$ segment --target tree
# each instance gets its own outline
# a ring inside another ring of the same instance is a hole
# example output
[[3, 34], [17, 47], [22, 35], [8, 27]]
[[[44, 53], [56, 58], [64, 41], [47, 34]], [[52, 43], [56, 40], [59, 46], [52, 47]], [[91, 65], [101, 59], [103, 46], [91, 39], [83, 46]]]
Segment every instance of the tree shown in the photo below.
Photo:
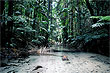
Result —
[[[7, 22], [7, 26], [8, 32], [7, 30], [8, 34], [7, 36], [6, 36], [8, 44], [11, 44], [12, 30], [13, 28], [13, 22], [14, 21], [10, 20]], [[9, 6], [8, 11], [8, 16], [10, 16], [10, 18], [13, 14], [13, 1], [9, 1], [11, 0], [8, 1], [9, 5], [8, 8]]]
[[[4, 14], [4, 9], [5, 9], [5, 1], [0, 1], [0, 14], [1, 16], [0, 16], [0, 20], [2, 20], [1, 25], [0, 25], [0, 35], [1, 35], [0, 37], [0, 41], [2, 41], [0, 43], [1, 46], [0, 47], [3, 46], [3, 44], [6, 42], [3, 43], [3, 39], [1, 39], [1, 38], [5, 37], [5, 33], [4, 32], [5, 32], [5, 29], [2, 28], [5, 28], [5, 22], [4, 22], [4, 17], [3, 17], [4, 15], [3, 14]], [[2, 35], [1, 34], [2, 34]], [[2, 42], [2, 43], [1, 43]]]

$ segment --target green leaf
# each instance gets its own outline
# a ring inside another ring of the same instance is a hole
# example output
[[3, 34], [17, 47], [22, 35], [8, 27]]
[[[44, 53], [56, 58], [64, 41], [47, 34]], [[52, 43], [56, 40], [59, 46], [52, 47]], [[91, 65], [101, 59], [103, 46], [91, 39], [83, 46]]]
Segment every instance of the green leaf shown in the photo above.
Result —
[[110, 21], [110, 16], [104, 16], [100, 19], [103, 20], [105, 20]]
[[104, 25], [104, 23], [96, 23], [92, 25], [92, 28], [96, 27], [100, 27]]
[[94, 19], [99, 19], [103, 16], [92, 16], [89, 18], [94, 18], [92, 19], [96, 18]]
[[14, 12], [19, 15], [22, 13], [19, 11]]
[[44, 29], [46, 28], [40, 27], [40, 29], [46, 32], [47, 34], [48, 32], [48, 30]]
[[92, 16], [89, 18], [94, 18], [92, 19], [96, 18], [94, 19], [100, 19], [101, 22], [103, 20], [110, 21], [110, 16]]
[[20, 31], [24, 31], [24, 28], [17, 28], [17, 31], [22, 30]]
[[34, 43], [39, 44], [42, 43], [38, 40], [32, 40], [31, 42]]
[[45, 39], [45, 37], [43, 36], [38, 36], [38, 38]]
[[47, 21], [42, 21], [41, 23], [46, 25], [47, 23], [48, 25]]

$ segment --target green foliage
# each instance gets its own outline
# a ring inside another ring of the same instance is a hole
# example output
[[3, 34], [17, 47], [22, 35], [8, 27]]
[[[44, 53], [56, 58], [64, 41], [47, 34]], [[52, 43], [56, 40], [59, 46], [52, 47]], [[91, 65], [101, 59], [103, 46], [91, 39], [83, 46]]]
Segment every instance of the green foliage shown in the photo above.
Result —
[[92, 16], [89, 18], [93, 18], [94, 20], [94, 18], [99, 19], [103, 17], [101, 16]]
[[100, 27], [104, 25], [104, 23], [96, 23], [92, 25], [92, 28], [96, 27]]
[[103, 20], [110, 21], [110, 16], [104, 16], [100, 19]]
[[110, 21], [110, 16], [93, 16], [89, 17], [94, 19], [95, 17], [97, 19], [101, 19], [98, 21], [105, 21], [103, 20], [108, 21]]
[[34, 44], [39, 45], [42, 43], [38, 40], [32, 40], [32, 43], [36, 43]]
[[[98, 7], [96, 4], [97, 2], [94, 3], [90, 2], [91, 4], [89, 5], [94, 7], [92, 8], [94, 13], [92, 13], [97, 16], [93, 16], [90, 17], [91, 14], [90, 13], [89, 9], [88, 9], [86, 4], [86, 0], [79, 0], [81, 1], [73, 0], [67, 0], [63, 1], [63, 0], [56, 1], [52, 1], [52, 4], [50, 3], [50, 8], [48, 5], [48, 1], [46, 0], [33, 0], [31, 1], [27, 0], [23, 0], [25, 1], [21, 1], [15, 2], [13, 4], [13, 14], [9, 16], [8, 15], [8, 5], [9, 7], [8, 1], [6, 1], [5, 6], [4, 12], [2, 16], [3, 16], [3, 20], [7, 21], [5, 23], [6, 27], [4, 26], [7, 29], [3, 31], [11, 31], [14, 36], [14, 39], [21, 39], [22, 41], [31, 42], [35, 42], [38, 44], [42, 43], [43, 42], [48, 41], [48, 37], [53, 40], [59, 41], [63, 40], [63, 42], [67, 42], [72, 44], [76, 42], [73, 41], [79, 40], [83, 40], [86, 42], [90, 42], [91, 40], [100, 38], [107, 35], [103, 33], [107, 33], [106, 32], [105, 30], [90, 33], [92, 34], [87, 34], [85, 35], [86, 32], [88, 32], [89, 28], [93, 27], [92, 28], [93, 31], [95, 27], [99, 28], [100, 27], [105, 26], [107, 21], [110, 21], [110, 16], [101, 16], [101, 14], [103, 11], [99, 11], [100, 17], [96, 15], [98, 15], [98, 11], [96, 10]], [[12, 28], [12, 30], [9, 30], [7, 23], [9, 21], [13, 21]], [[97, 23], [91, 25], [92, 21], [91, 20], [92, 19], [96, 19]], [[100, 6], [100, 1], [98, 5]], [[96, 7], [96, 9], [93, 8]], [[89, 17], [91, 18], [90, 20], [89, 18]], [[43, 2], [46, 1], [45, 3]], [[103, 10], [106, 11], [105, 9]], [[12, 42], [11, 45], [12, 47]], [[49, 35], [50, 33], [50, 37]], [[52, 5], [52, 8], [51, 6]], [[5, 35], [6, 37], [6, 34]]]
[[93, 18], [98, 19], [99, 19], [98, 22], [92, 25], [92, 28], [96, 27], [100, 27], [107, 24], [110, 24], [109, 22], [110, 20], [110, 16], [93, 16], [89, 17], [95, 19]]
[[[7, 0], [5, 3], [5, 7], [3, 16], [2, 14], [3, 18], [1, 19], [5, 20], [5, 25], [3, 25], [3, 27], [5, 26], [4, 30], [2, 31], [6, 33], [6, 34], [3, 35], [6, 36], [7, 36], [7, 33], [10, 33], [11, 36], [12, 35], [14, 36], [13, 39], [17, 41], [15, 42], [13, 42], [11, 40], [12, 36], [9, 39], [11, 42], [9, 43], [11, 47], [15, 47], [15, 43], [17, 47], [20, 47], [20, 43], [23, 44], [21, 43], [26, 44], [23, 46], [29, 45], [25, 42], [35, 42], [38, 46], [38, 43], [40, 47], [44, 42], [44, 46], [46, 43], [45, 41], [48, 41], [47, 36], [49, 34], [48, 31], [48, 21], [51, 21], [49, 20], [48, 19], [47, 13], [48, 11], [48, 6], [45, 6], [49, 3], [47, 2], [46, 1], [45, 5], [41, 3], [44, 1], [34, 1], [36, 0], [31, 1], [27, 0], [22, 0], [24, 1], [16, 1], [18, 2], [14, 1], [13, 4], [13, 8], [12, 6], [13, 12], [13, 14], [9, 16], [8, 17], [9, 11], [8, 12], [9, 8], [9, 4]], [[11, 26], [13, 28], [9, 29], [11, 28], [7, 26], [10, 26], [10, 25], [7, 25], [8, 20], [9, 21], [13, 21], [12, 25], [11, 23]], [[7, 31], [11, 31], [9, 32], [5, 32]], [[6, 45], [7, 40], [5, 43]], [[12, 32], [11, 34], [10, 32]]]
[[48, 33], [48, 30], [42, 27], [40, 27], [41, 31], [44, 31], [44, 33]]

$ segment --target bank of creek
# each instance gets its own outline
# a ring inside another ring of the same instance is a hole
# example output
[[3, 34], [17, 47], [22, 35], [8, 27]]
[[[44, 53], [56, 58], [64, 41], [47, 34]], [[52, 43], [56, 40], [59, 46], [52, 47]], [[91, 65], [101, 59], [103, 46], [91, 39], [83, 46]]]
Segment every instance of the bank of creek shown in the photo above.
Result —
[[[23, 60], [22, 59], [20, 60], [14, 60], [9, 62], [9, 63], [7, 64], [11, 66], [0, 67], [0, 73], [110, 73], [110, 62], [108, 57], [98, 54], [83, 52], [51, 52], [52, 55], [34, 55], [28, 56], [30, 57]], [[64, 55], [68, 57], [69, 60], [62, 60], [62, 56], [64, 56]], [[60, 49], [61, 50], [65, 48], [60, 47], [56, 47]]]

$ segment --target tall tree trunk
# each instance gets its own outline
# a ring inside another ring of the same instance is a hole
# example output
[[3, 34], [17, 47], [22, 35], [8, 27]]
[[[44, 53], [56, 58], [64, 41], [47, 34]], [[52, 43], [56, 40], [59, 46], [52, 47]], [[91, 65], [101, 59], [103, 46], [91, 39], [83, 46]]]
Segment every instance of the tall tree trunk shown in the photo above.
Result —
[[[70, 27], [69, 23], [70, 25], [69, 21], [70, 23], [69, 12], [68, 10], [68, 16], [67, 14], [68, 19], [67, 17], [68, 22], [67, 26], [68, 36], [70, 35]], [[68, 0], [67, 5], [67, 9], [68, 7], [69, 3], [68, 5], [69, 1]]]
[[[62, 34], [63, 38], [63, 42], [64, 44], [62, 45], [66, 46], [66, 41], [68, 38], [67, 27], [66, 23], [67, 17], [66, 13], [68, 12], [63, 12], [64, 17], [61, 19], [63, 21], [62, 25], [63, 23], [63, 26], [65, 26], [63, 29], [63, 36]], [[66, 0], [64, 0], [64, 4], [63, 7], [66, 8], [67, 8], [66, 4]]]
[[[5, 16], [3, 14], [3, 12], [5, 8], [4, 4], [5, 6], [5, 1], [0, 1], [0, 15], [2, 15], [3, 15], [4, 16], [2, 16], [0, 16], [0, 20], [2, 20], [2, 22], [0, 24], [1, 24], [0, 27], [0, 47], [4, 47], [5, 43], [6, 43], [4, 39], [5, 39], [5, 26], [4, 17], [2, 17]], [[2, 38], [2, 39], [1, 40], [1, 38]]]
[[[90, 12], [91, 16], [94, 16], [94, 12], [89, 2], [89, 0], [84, 0], [86, 1], [86, 5], [88, 8]], [[93, 19], [93, 22], [96, 23], [98, 21], [95, 19]]]
[[[33, 20], [34, 18], [32, 28], [38, 32], [35, 32], [34, 36], [39, 35], [39, 23], [36, 22], [37, 15], [36, 14], [36, 10], [38, 9], [34, 8]], [[37, 24], [36, 25], [36, 23], [37, 23]]]
[[32, 28], [35, 29], [36, 28], [35, 25], [36, 21], [35, 23], [36, 19], [36, 13], [35, 15], [36, 11], [36, 7], [34, 10], [34, 16], [33, 17], [34, 19]]
[[71, 28], [70, 25], [70, 17], [69, 12], [68, 14], [69, 18], [68, 16], [69, 21], [68, 28], [68, 35], [70, 35]]
[[[11, 20], [7, 22], [7, 24], [8, 32], [7, 30], [8, 35], [5, 37], [7, 37], [7, 41], [9, 45], [11, 42], [12, 33], [13, 25], [13, 21]], [[13, 1], [10, 0], [8, 1], [9, 5], [8, 12], [8, 16], [12, 16], [13, 14]]]
[[6, 1], [0, 1], [0, 15], [4, 14], [3, 13], [3, 11], [5, 7], [4, 8], [5, 2]]
[[89, 10], [91, 15], [93, 16], [94, 14], [93, 10], [90, 5], [89, 0], [85, 0], [86, 2], [86, 4]]
[[51, 20], [50, 18], [51, 21], [51, 25], [52, 23], [52, 0], [51, 1]]
[[80, 11], [80, 4], [79, 6], [80, 2], [81, 1], [77, 0], [78, 13], [77, 16], [77, 29], [76, 29], [78, 34], [82, 33], [80, 31], [81, 27], [80, 24], [81, 26], [81, 22]]
[[[48, 0], [48, 10], [47, 14], [48, 18], [48, 22], [46, 26], [47, 31], [48, 29], [49, 23], [50, 15], [49, 17], [50, 11], [50, 0]], [[48, 44], [48, 40], [49, 34], [47, 33], [46, 37], [45, 35], [46, 38], [45, 45], [48, 46], [47, 42]]]
[[73, 37], [73, 8], [72, 6], [71, 13], [71, 17], [70, 21], [71, 27], [71, 34]]
[[70, 22], [71, 28], [71, 33], [72, 37], [74, 33], [73, 32], [73, 1], [71, 1], [71, 5], [72, 7], [70, 13], [71, 11], [70, 15], [71, 14]]

